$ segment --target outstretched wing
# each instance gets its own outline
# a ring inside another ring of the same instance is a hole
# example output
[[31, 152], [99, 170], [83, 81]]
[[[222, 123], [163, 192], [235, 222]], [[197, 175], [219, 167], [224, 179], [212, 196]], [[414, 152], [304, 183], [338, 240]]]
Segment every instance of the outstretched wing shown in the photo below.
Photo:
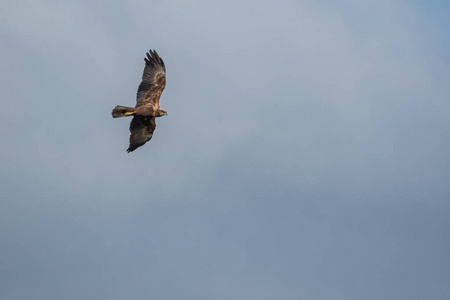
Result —
[[152, 138], [153, 133], [156, 127], [155, 117], [148, 117], [134, 116], [130, 124], [130, 129], [129, 127], [131, 133], [129, 143], [129, 147], [126, 152], [131, 152], [143, 145]]
[[165, 66], [163, 61], [155, 51], [150, 50], [147, 54], [147, 58], [144, 58], [146, 63], [143, 73], [142, 80], [138, 88], [137, 95], [137, 102], [136, 107], [140, 106], [146, 103], [150, 103], [154, 105], [159, 105], [159, 100], [162, 93], [165, 87], [166, 79], [166, 73]]

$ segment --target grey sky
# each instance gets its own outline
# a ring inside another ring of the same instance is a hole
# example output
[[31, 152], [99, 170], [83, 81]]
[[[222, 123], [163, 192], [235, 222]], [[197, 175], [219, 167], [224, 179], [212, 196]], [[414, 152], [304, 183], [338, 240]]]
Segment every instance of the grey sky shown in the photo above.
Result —
[[[441, 1], [354, 1], [146, 1], [120, 2], [98, 1], [3, 1], [0, 5], [1, 66], [0, 171], [1, 208], [0, 213], [0, 299], [293, 299], [448, 299], [450, 295], [450, 241], [449, 237], [450, 183], [450, 84], [449, 5]], [[167, 66], [167, 85], [160, 102], [170, 115], [158, 119], [153, 140], [129, 155], [127, 152], [129, 119], [112, 119], [110, 113], [115, 104], [133, 105], [143, 69], [145, 51], [156, 49]]]

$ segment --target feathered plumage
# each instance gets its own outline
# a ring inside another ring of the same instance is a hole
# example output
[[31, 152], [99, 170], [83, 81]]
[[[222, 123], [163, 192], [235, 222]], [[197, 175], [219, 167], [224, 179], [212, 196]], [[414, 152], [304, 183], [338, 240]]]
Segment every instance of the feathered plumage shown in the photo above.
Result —
[[167, 112], [159, 106], [159, 100], [166, 84], [166, 75], [165, 64], [156, 51], [149, 50], [145, 59], [145, 66], [142, 77], [142, 80], [138, 88], [135, 108], [117, 105], [112, 112], [113, 119], [127, 116], [133, 116], [130, 126], [130, 136], [128, 152], [133, 151], [144, 144], [152, 138], [156, 125], [155, 118], [160, 116], [167, 115]]
[[129, 141], [129, 147], [126, 152], [131, 152], [143, 145], [152, 138], [154, 131], [156, 127], [155, 117], [141, 117], [135, 116], [130, 123], [129, 129], [131, 133]]

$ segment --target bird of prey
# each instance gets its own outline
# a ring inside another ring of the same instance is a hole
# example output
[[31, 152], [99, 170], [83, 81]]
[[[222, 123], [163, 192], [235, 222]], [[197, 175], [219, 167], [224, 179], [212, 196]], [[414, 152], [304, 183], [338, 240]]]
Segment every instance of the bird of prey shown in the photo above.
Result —
[[156, 126], [155, 118], [167, 115], [167, 111], [163, 109], [159, 106], [160, 97], [165, 87], [166, 81], [166, 72], [164, 62], [155, 51], [150, 50], [145, 59], [145, 67], [143, 73], [142, 80], [138, 88], [137, 95], [137, 102], [135, 108], [117, 105], [112, 112], [112, 117], [117, 118], [129, 116], [133, 116], [129, 129], [131, 133], [129, 141], [129, 147], [126, 152], [131, 152], [143, 145], [151, 139]]

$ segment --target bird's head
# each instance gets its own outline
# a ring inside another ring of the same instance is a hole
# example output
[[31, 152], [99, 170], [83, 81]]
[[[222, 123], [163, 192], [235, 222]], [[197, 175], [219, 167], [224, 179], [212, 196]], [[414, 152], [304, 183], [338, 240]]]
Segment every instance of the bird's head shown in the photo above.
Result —
[[156, 117], [160, 117], [168, 114], [166, 110], [165, 110], [160, 107], [159, 108], [157, 112]]

